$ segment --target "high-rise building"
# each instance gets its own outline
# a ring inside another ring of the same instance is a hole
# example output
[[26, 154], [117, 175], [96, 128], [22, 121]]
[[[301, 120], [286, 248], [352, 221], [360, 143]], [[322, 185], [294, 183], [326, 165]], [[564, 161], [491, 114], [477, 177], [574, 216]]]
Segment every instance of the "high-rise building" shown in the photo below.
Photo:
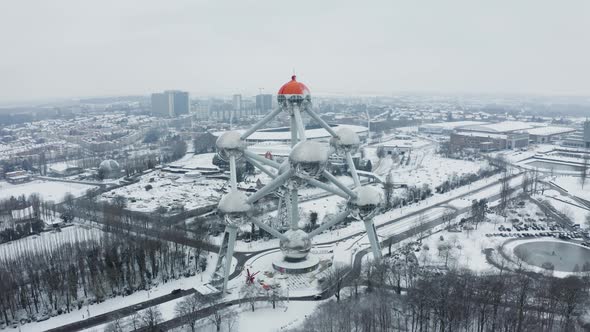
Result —
[[263, 114], [268, 112], [268, 111], [272, 110], [272, 95], [270, 94], [260, 94], [256, 96], [256, 109], [259, 114]]
[[168, 116], [169, 114], [169, 107], [168, 96], [164, 93], [154, 93], [151, 95], [151, 99], [152, 115], [155, 116]]
[[172, 105], [173, 111], [170, 116], [176, 116], [184, 114], [189, 114], [190, 107], [189, 96], [188, 92], [180, 91], [168, 91], [170, 97], [173, 101]]
[[234, 94], [233, 97], [232, 102], [233, 100], [233, 107], [234, 111], [239, 112], [241, 112], [242, 108], [242, 96], [239, 94]]
[[189, 113], [190, 105], [188, 92], [173, 90], [169, 90], [162, 93], [153, 93], [151, 97], [152, 107], [152, 115], [157, 116], [166, 116], [173, 117]]

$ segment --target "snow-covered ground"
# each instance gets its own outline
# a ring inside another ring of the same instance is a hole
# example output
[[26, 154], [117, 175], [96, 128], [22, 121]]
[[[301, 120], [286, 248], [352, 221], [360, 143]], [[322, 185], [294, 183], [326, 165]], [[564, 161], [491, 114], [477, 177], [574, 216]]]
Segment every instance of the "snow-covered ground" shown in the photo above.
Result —
[[30, 236], [7, 243], [0, 244], [0, 258], [7, 259], [15, 259], [27, 253], [44, 251], [45, 250], [51, 250], [65, 243], [72, 243], [85, 241], [93, 239], [97, 240], [102, 236], [103, 232], [96, 228], [75, 224], [75, 225], [63, 228], [59, 231], [43, 232], [39, 235]]
[[30, 182], [19, 184], [11, 184], [0, 180], [0, 199], [7, 199], [12, 196], [17, 197], [24, 194], [27, 198], [30, 194], [37, 193], [45, 201], [52, 201], [56, 203], [62, 202], [64, 197], [67, 193], [71, 193], [75, 198], [83, 195], [90, 189], [97, 188], [94, 186], [85, 184], [61, 182], [55, 181], [35, 180]]
[[580, 177], [566, 176], [557, 176], [553, 182], [559, 186], [563, 188], [573, 195], [590, 201], [590, 180], [587, 180], [583, 188]]
[[[499, 233], [498, 227], [502, 226], [511, 228], [512, 232], [517, 232], [513, 227], [511, 220], [515, 218], [519, 220], [526, 218], [530, 218], [541, 225], [546, 223], [538, 221], [544, 216], [538, 206], [531, 202], [526, 201], [524, 206], [509, 208], [507, 220], [502, 216], [492, 213], [487, 215], [488, 221], [479, 224], [476, 230], [464, 230], [461, 232], [452, 232], [447, 230], [443, 230], [423, 239], [421, 249], [417, 254], [420, 264], [425, 265], [444, 266], [446, 262], [450, 268], [466, 268], [478, 272], [486, 272], [494, 270], [494, 266], [488, 263], [483, 250], [488, 248], [498, 250], [499, 246], [507, 240], [507, 237], [495, 236], [485, 236], [489, 234]], [[448, 262], [445, 248], [448, 245], [450, 249], [448, 256]], [[455, 221], [468, 215], [467, 213], [463, 215], [456, 217]], [[490, 205], [496, 205], [499, 201], [494, 201]]]
[[[141, 177], [139, 182], [107, 192], [101, 195], [101, 199], [106, 200], [110, 200], [116, 196], [121, 195], [127, 198], [127, 208], [131, 210], [146, 212], [151, 212], [162, 206], [167, 208], [182, 207], [187, 210], [211, 204], [216, 204], [221, 196], [222, 188], [226, 186], [226, 181], [220, 180], [200, 178], [192, 179], [180, 174], [176, 174], [159, 171], [155, 171]], [[152, 189], [146, 190], [147, 185], [152, 186]]]
[[567, 217], [575, 224], [579, 224], [585, 226], [586, 216], [590, 215], [590, 210], [580, 207], [579, 203], [572, 199], [566, 196], [562, 196], [558, 191], [554, 190], [548, 190], [542, 195], [536, 195], [535, 198], [541, 199], [550, 204], [558, 211], [565, 215]]
[[[274, 310], [270, 304], [257, 303], [256, 311], [252, 312], [248, 304], [239, 307], [234, 306], [229, 309], [234, 310], [238, 315], [235, 321], [231, 322], [231, 331], [238, 331], [275, 332], [288, 331], [297, 327], [304, 322], [308, 315], [311, 315], [316, 308], [323, 301], [290, 301], [279, 304]], [[215, 332], [216, 328], [209, 319], [203, 319], [197, 322], [196, 330], [200, 332]], [[223, 317], [221, 331], [228, 331], [227, 322]], [[177, 332], [191, 331], [184, 327], [173, 330]]]
[[195, 154], [197, 155], [191, 153], [187, 153], [184, 157], [170, 164], [170, 166], [187, 169], [216, 169], [217, 167], [212, 163], [215, 153]]

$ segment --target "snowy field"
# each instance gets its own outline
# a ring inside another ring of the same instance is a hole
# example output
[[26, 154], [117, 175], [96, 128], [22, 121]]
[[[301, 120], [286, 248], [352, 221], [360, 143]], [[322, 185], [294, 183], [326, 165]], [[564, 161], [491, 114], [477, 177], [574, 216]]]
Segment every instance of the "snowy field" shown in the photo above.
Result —
[[565, 176], [559, 176], [555, 178], [554, 183], [568, 191], [570, 194], [590, 201], [590, 180], [587, 180], [583, 188], [579, 177]]
[[[510, 208], [505, 222], [504, 217], [496, 214], [487, 214], [488, 221], [479, 224], [476, 230], [464, 230], [461, 232], [452, 232], [445, 230], [436, 233], [424, 239], [422, 242], [421, 250], [417, 254], [421, 265], [445, 266], [445, 262], [449, 268], [465, 268], [477, 272], [490, 272], [496, 268], [488, 263], [483, 250], [490, 248], [498, 250], [499, 246], [505, 242], [508, 238], [499, 236], [485, 236], [489, 234], [499, 233], [498, 227], [502, 226], [511, 228], [513, 227], [511, 219], [515, 218], [521, 220], [524, 218], [530, 218], [541, 225], [546, 223], [538, 221], [540, 217], [544, 216], [538, 206], [531, 202], [527, 202], [522, 208]], [[449, 249], [448, 258], [444, 247], [448, 245]], [[465, 214], [456, 218], [455, 221], [468, 215]], [[513, 233], [517, 230], [512, 229]], [[496, 201], [491, 205], [495, 205]]]
[[[127, 208], [131, 210], [145, 212], [152, 212], [160, 206], [171, 208], [182, 206], [186, 210], [217, 203], [222, 193], [222, 189], [227, 185], [227, 181], [201, 178], [192, 179], [183, 175], [168, 173], [160, 171], [155, 171], [141, 177], [139, 182], [107, 192], [101, 195], [101, 199], [105, 200], [109, 200], [119, 195], [121, 195], [127, 198]], [[146, 190], [147, 185], [153, 186], [151, 190]]]
[[51, 250], [61, 245], [68, 243], [75, 243], [93, 239], [97, 240], [104, 234], [101, 230], [83, 225], [75, 225], [63, 228], [59, 231], [43, 232], [39, 235], [30, 236], [7, 243], [0, 244], [0, 259], [15, 259], [27, 253], [36, 252], [40, 252], [46, 250]]
[[556, 210], [560, 212], [570, 219], [574, 224], [580, 224], [583, 228], [585, 225], [586, 216], [590, 215], [590, 210], [585, 208], [580, 207], [579, 203], [572, 199], [566, 196], [562, 196], [558, 191], [554, 190], [548, 190], [542, 195], [536, 195], [535, 197], [544, 201], [553, 206]]
[[62, 202], [64, 197], [68, 193], [70, 193], [76, 197], [82, 196], [90, 189], [96, 188], [96, 186], [74, 183], [70, 183], [54, 181], [35, 180], [27, 183], [13, 185], [4, 181], [0, 182], [0, 199], [7, 199], [12, 196], [17, 197], [21, 195], [29, 196], [31, 194], [35, 193], [39, 194], [42, 199], [46, 201], [52, 201], [56, 203]]
[[211, 153], [199, 154], [195, 155], [188, 152], [184, 157], [170, 164], [170, 166], [187, 169], [217, 169], [217, 167], [212, 163], [215, 153]]

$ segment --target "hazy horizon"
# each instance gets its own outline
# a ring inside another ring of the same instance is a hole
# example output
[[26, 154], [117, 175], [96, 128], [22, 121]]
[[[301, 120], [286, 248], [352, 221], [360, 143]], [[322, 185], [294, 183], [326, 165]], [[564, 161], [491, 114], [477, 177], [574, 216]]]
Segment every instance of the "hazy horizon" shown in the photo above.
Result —
[[39, 1], [5, 2], [0, 4], [0, 41], [4, 47], [0, 69], [0, 105], [17, 101], [99, 96], [144, 95], [166, 89], [181, 89], [197, 95], [257, 94], [261, 87], [264, 93], [275, 93], [294, 71], [315, 95], [390, 95], [401, 92], [456, 94], [590, 95], [590, 46], [586, 40], [590, 28], [590, 3], [578, 0], [565, 3], [525, 0], [517, 2], [501, 1], [486, 4], [469, 1], [456, 1], [420, 3], [395, 1], [378, 1], [367, 3], [340, 1], [300, 1], [289, 6], [275, 1], [243, 1], [229, 4], [210, 1], [178, 1], [171, 3], [147, 1], [104, 1], [92, 3], [64, 0], [51, 2]]

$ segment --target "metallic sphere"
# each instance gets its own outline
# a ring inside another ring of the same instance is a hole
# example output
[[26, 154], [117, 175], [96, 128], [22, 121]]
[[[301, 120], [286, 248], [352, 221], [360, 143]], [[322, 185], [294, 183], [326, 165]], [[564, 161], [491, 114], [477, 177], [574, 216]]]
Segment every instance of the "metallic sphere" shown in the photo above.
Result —
[[312, 245], [311, 240], [307, 234], [303, 230], [297, 229], [299, 230], [288, 230], [283, 234], [287, 239], [280, 239], [280, 248], [284, 256], [285, 260], [290, 261], [299, 261], [305, 259], [309, 253], [311, 249]]
[[289, 161], [293, 170], [295, 170], [295, 174], [301, 177], [308, 177], [315, 178], [319, 177], [326, 168], [331, 151], [328, 145], [323, 143], [308, 140], [300, 142], [296, 145], [294, 147], [289, 156]]
[[218, 212], [225, 217], [225, 222], [233, 224], [240, 224], [245, 222], [248, 216], [248, 213], [251, 209], [251, 205], [247, 201], [247, 196], [243, 192], [239, 191], [231, 191], [230, 193], [223, 195], [221, 199], [218, 204]]
[[337, 137], [330, 138], [330, 143], [333, 148], [339, 153], [344, 153], [348, 152], [355, 153], [358, 149], [360, 145], [360, 139], [356, 132], [350, 128], [344, 127], [336, 130]]
[[241, 157], [243, 153], [245, 146], [245, 142], [241, 138], [241, 134], [236, 131], [230, 131], [224, 133], [217, 139], [216, 144], [218, 151], [219, 156], [224, 160], [228, 160], [230, 156], [234, 156], [237, 159]]

